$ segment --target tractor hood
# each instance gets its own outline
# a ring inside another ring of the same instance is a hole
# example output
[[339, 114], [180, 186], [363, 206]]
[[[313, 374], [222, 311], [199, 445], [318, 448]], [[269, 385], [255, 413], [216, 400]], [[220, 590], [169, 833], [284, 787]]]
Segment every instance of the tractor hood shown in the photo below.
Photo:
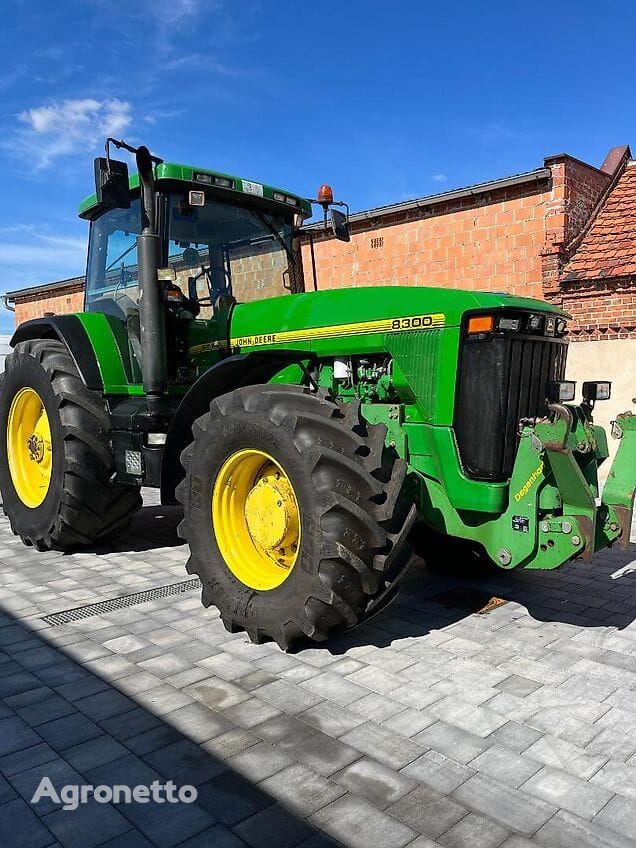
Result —
[[384, 335], [395, 331], [458, 327], [465, 313], [472, 310], [509, 308], [566, 314], [546, 302], [500, 294], [439, 288], [386, 286], [351, 289], [338, 289], [287, 296], [237, 305], [233, 311], [230, 330], [231, 345], [235, 348], [265, 349], [271, 347], [314, 350], [319, 347], [322, 352], [349, 353], [347, 340], [355, 337], [352, 350], [359, 353], [384, 349]]

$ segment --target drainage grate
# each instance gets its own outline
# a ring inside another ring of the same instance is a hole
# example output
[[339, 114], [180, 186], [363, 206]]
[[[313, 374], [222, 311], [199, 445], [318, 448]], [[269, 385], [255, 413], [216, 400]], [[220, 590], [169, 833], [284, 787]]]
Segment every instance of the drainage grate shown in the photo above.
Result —
[[202, 585], [197, 577], [192, 579], [111, 599], [104, 601], [54, 613], [41, 618], [45, 623], [56, 626], [132, 606], [158, 599], [180, 594], [198, 589]]

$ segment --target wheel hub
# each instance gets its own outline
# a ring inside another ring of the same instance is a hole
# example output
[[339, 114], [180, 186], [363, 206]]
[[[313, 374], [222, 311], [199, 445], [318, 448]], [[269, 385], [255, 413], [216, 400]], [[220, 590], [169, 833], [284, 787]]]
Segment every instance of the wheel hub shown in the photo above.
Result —
[[287, 547], [292, 543], [298, 532], [298, 513], [292, 489], [288, 480], [282, 478], [279, 471], [262, 476], [248, 494], [245, 506], [245, 516], [248, 530], [254, 542], [266, 551]]
[[50, 425], [47, 413], [39, 394], [29, 386], [18, 391], [13, 399], [9, 412], [7, 424], [7, 457], [12, 481], [18, 496], [27, 507], [34, 508], [40, 506], [44, 500], [50, 487], [52, 467], [52, 451]]
[[212, 496], [212, 520], [218, 546], [225, 563], [237, 579], [250, 588], [264, 590], [276, 588], [286, 579], [296, 563], [300, 546], [301, 530], [300, 512], [294, 488], [281, 465], [269, 455], [256, 449], [247, 449], [235, 453], [225, 461], [216, 479]]
[[45, 453], [45, 446], [43, 438], [34, 432], [27, 440], [27, 446], [29, 453], [30, 459], [35, 462], [41, 463], [43, 461]]

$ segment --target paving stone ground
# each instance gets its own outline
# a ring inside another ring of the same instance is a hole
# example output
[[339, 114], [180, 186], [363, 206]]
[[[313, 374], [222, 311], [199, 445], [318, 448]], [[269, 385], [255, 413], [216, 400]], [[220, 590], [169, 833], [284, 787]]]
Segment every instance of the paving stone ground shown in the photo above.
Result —
[[[116, 545], [66, 556], [24, 547], [0, 520], [0, 845], [4, 848], [201, 848], [284, 848], [341, 845], [357, 848], [525, 848], [625, 848], [636, 845], [636, 603], [636, 549], [607, 551], [589, 565], [575, 562], [554, 573], [505, 573], [477, 581], [433, 574], [417, 563], [408, 575], [399, 599], [369, 624], [325, 646], [285, 654], [272, 644], [253, 646], [243, 634], [227, 634], [216, 611], [201, 609], [197, 590], [169, 596], [55, 626], [43, 622], [45, 615], [184, 581], [185, 549], [176, 537], [177, 509], [157, 507], [151, 495], [130, 529]], [[59, 790], [67, 784], [148, 785], [157, 780], [197, 786], [196, 804], [88, 803], [70, 812], [49, 799], [30, 803], [43, 775]], [[506, 601], [485, 613], [477, 612], [492, 595]]]

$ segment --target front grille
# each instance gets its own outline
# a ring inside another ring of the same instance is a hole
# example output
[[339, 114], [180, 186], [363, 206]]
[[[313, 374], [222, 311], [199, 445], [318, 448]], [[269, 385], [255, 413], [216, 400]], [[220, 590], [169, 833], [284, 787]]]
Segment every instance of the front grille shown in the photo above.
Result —
[[466, 474], [477, 479], [500, 481], [510, 477], [518, 443], [518, 423], [521, 418], [543, 416], [547, 413], [545, 405], [545, 383], [550, 380], [562, 380], [565, 372], [567, 344], [557, 338], [508, 335], [475, 339], [465, 338], [460, 354], [459, 379], [455, 415], [455, 429], [459, 452]]

